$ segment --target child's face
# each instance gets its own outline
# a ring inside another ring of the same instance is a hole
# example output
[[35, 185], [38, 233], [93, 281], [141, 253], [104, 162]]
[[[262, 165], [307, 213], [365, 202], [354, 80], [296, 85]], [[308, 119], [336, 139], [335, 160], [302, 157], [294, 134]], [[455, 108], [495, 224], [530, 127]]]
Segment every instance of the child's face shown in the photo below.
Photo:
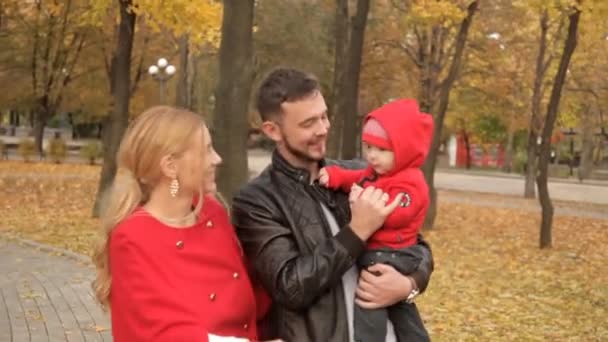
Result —
[[363, 143], [364, 156], [367, 161], [378, 174], [384, 174], [392, 170], [394, 166], [394, 153], [390, 150], [383, 149], [366, 143]]

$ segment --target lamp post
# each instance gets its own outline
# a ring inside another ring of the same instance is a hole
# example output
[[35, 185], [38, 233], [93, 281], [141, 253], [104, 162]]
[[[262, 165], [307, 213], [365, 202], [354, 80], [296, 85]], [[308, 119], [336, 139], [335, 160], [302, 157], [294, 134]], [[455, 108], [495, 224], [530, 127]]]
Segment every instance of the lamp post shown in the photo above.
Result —
[[148, 72], [153, 78], [159, 82], [159, 90], [160, 88], [159, 99], [161, 104], [165, 104], [165, 100], [166, 82], [175, 74], [176, 70], [175, 66], [169, 64], [165, 58], [160, 58], [155, 65], [152, 65], [148, 68]]

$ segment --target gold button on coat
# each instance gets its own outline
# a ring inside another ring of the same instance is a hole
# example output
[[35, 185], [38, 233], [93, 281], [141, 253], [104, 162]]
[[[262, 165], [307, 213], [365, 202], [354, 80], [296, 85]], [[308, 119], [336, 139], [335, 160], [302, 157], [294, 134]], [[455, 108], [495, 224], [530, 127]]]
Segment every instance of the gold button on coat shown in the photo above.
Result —
[[183, 249], [184, 247], [184, 242], [180, 240], [181, 241], [177, 241], [176, 246], [179, 249]]

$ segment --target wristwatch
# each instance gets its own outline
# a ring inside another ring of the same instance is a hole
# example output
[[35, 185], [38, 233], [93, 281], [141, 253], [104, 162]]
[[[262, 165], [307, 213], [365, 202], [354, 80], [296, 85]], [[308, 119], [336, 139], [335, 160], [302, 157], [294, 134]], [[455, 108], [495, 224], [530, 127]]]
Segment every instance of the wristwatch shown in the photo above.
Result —
[[420, 293], [420, 291], [416, 283], [411, 277], [406, 277], [411, 280], [410, 281], [412, 284], [412, 289], [405, 300], [405, 303], [410, 304], [412, 304], [415, 300], [415, 299]]
[[408, 304], [412, 304], [415, 300], [415, 299], [419, 294], [420, 292], [418, 288], [414, 288], [409, 294], [405, 301]]

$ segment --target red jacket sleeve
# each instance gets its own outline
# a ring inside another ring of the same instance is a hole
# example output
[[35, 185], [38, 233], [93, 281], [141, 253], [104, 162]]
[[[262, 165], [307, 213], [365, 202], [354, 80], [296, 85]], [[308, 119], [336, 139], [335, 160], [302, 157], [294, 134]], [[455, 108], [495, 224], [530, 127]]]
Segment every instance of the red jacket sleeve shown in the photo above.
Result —
[[385, 219], [384, 227], [391, 228], [402, 228], [410, 225], [416, 221], [420, 220], [421, 214], [423, 217], [425, 213], [420, 213], [423, 209], [428, 207], [428, 195], [423, 191], [425, 190], [412, 186], [408, 187], [394, 187], [388, 190], [389, 200], [387, 203], [391, 203], [399, 194], [403, 193], [404, 195], [399, 206]]
[[330, 166], [325, 168], [329, 176], [329, 182], [327, 186], [328, 188], [336, 190], [339, 189], [345, 192], [349, 193], [352, 186], [354, 184], [361, 180], [366, 174], [369, 171], [366, 169], [361, 169], [353, 170], [340, 168], [339, 166]]
[[[115, 230], [111, 237], [110, 248], [110, 266], [112, 274], [111, 297], [111, 310], [113, 333], [115, 342], [130, 341], [193, 341], [208, 342], [208, 333], [202, 323], [196, 320], [196, 314], [188, 312], [188, 308], [176, 300], [177, 289], [171, 288], [170, 282], [157, 272], [152, 263], [142, 251], [142, 247], [130, 239], [128, 235]], [[188, 299], [183, 297], [184, 304]]]

